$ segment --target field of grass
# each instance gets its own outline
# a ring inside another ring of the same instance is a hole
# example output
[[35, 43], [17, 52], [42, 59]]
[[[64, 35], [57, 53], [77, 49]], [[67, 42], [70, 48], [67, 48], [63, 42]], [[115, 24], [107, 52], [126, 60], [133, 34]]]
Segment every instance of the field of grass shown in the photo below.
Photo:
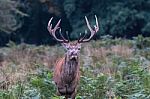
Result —
[[[83, 44], [80, 57], [81, 59], [80, 63], [81, 65], [80, 69], [81, 73], [81, 77], [80, 82], [78, 89], [78, 93], [76, 99], [150, 99], [150, 38], [146, 38], [139, 36], [132, 40], [118, 39], [112, 39], [108, 37], [104, 37], [99, 41], [92, 41], [88, 43]], [[10, 42], [7, 47], [0, 48], [0, 99], [63, 99], [63, 97], [59, 97], [55, 95], [56, 88], [52, 79], [53, 73], [53, 67], [57, 59], [63, 56], [64, 52], [65, 52], [62, 47], [58, 45], [54, 46], [47, 46], [43, 45], [39, 46], [31, 45], [24, 44], [16, 45], [12, 42]]]

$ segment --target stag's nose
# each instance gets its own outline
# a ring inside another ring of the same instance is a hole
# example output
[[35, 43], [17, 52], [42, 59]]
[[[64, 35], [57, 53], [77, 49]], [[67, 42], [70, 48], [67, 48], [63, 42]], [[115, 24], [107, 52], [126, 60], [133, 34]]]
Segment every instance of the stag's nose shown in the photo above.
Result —
[[70, 55], [77, 55], [77, 52], [76, 51], [72, 51], [71, 50]]
[[76, 61], [78, 57], [76, 56], [71, 56], [70, 59], [73, 60], [74, 58]]
[[72, 52], [71, 55], [73, 56], [77, 56], [77, 52]]
[[76, 54], [78, 53], [72, 52], [70, 58], [71, 59], [77, 59], [78, 55]]

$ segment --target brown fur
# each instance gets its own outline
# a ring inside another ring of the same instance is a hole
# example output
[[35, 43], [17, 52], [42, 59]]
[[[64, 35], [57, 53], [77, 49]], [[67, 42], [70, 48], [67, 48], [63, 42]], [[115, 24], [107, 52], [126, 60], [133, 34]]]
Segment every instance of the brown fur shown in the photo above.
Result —
[[56, 63], [54, 71], [54, 75], [53, 77], [55, 78], [53, 78], [56, 84], [57, 90], [57, 95], [61, 95], [65, 96], [66, 99], [68, 99], [70, 97], [73, 99], [75, 99], [77, 87], [77, 85], [79, 81], [80, 75], [79, 66], [79, 62], [78, 60], [72, 61], [68, 59], [67, 54], [66, 56], [58, 60]]

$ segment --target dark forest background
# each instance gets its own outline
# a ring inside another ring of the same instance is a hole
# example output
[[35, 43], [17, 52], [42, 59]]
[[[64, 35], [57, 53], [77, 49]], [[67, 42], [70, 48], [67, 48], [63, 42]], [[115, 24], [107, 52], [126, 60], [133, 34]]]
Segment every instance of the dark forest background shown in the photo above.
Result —
[[65, 31], [68, 31], [69, 36], [72, 41], [78, 38], [80, 33], [84, 33], [84, 30], [87, 29], [85, 22], [84, 16], [87, 16], [91, 24], [95, 24], [94, 15], [97, 15], [100, 25], [100, 30], [93, 39], [101, 39], [101, 36], [108, 35], [112, 36], [114, 38], [118, 37], [131, 39], [139, 34], [145, 36], [150, 36], [150, 0], [0, 0], [0, 46], [5, 46], [9, 41], [13, 41], [17, 44], [24, 42], [30, 44], [34, 44], [38, 45], [43, 44], [50, 44], [48, 45], [56, 44], [56, 42], [49, 34], [47, 30], [47, 24], [50, 18], [54, 16], [53, 25], [61, 18], [62, 19], [61, 24], [63, 35], [67, 36], [66, 35]]

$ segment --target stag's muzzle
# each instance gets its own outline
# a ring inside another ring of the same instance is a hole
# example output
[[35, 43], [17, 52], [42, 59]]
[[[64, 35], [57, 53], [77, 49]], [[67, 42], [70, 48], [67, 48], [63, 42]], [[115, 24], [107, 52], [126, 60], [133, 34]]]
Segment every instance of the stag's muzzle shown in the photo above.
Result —
[[78, 56], [76, 55], [72, 55], [70, 58], [70, 60], [77, 60]]

